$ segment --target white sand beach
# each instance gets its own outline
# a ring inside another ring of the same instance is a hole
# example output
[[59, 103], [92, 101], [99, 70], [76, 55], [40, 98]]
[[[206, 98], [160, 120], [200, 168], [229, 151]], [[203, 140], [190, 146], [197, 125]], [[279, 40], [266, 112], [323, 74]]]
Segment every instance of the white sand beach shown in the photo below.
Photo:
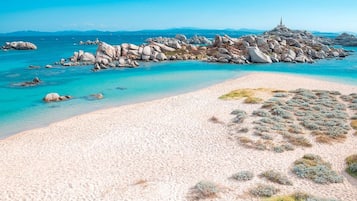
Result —
[[[154, 200], [188, 200], [190, 190], [198, 181], [205, 180], [215, 182], [225, 189], [215, 200], [260, 200], [249, 195], [249, 189], [259, 183], [269, 183], [280, 189], [279, 195], [286, 195], [299, 190], [319, 197], [336, 198], [345, 201], [357, 201], [357, 180], [345, 173], [345, 158], [352, 154], [357, 154], [357, 138], [351, 129], [344, 142], [330, 145], [313, 142], [313, 148], [300, 148], [282, 153], [276, 153], [245, 148], [230, 138], [228, 125], [233, 116], [229, 113], [235, 109], [242, 109], [250, 113], [261, 105], [243, 104], [241, 100], [227, 101], [218, 99], [219, 96], [239, 88], [269, 88], [289, 90], [298, 88], [336, 90], [345, 95], [357, 91], [356, 86], [342, 84], [283, 74], [254, 73], [193, 92], [152, 101], [97, 111], [54, 123], [48, 126], [23, 132], [0, 141], [0, 200]], [[343, 183], [321, 185], [308, 180], [299, 178], [291, 172], [293, 162], [307, 153], [317, 154], [332, 164], [333, 169], [344, 176]], [[294, 186], [285, 186], [269, 182], [256, 176], [251, 181], [239, 182], [228, 178], [237, 171], [248, 170], [257, 175], [269, 169], [277, 170], [289, 176]], [[224, 124], [213, 123], [208, 120], [214, 115]]]

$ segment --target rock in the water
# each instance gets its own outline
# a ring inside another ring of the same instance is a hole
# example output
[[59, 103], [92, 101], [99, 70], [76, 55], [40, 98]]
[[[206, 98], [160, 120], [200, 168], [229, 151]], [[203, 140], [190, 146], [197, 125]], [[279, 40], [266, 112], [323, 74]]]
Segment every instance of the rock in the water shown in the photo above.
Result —
[[38, 47], [34, 44], [30, 42], [19, 41], [16, 41], [12, 42], [6, 42], [4, 46], [1, 48], [6, 49], [23, 50], [36, 50], [37, 48]]
[[41, 80], [37, 77], [34, 77], [32, 81], [28, 81], [17, 84], [14, 85], [18, 85], [24, 87], [35, 86], [39, 84], [40, 84]]
[[349, 46], [357, 46], [357, 37], [355, 35], [344, 33], [340, 34], [342, 35], [337, 36], [334, 40], [334, 44], [338, 45]]
[[88, 52], [84, 52], [79, 59], [79, 61], [84, 62], [89, 62], [94, 63], [96, 59], [94, 55], [93, 54]]
[[107, 60], [108, 63], [111, 62], [116, 55], [116, 48], [104, 42], [100, 42], [97, 49], [96, 54], [96, 59], [99, 63], [100, 62], [103, 60]]
[[249, 46], [248, 51], [250, 58], [251, 62], [258, 63], [272, 63], [272, 61], [270, 57], [262, 52], [258, 47], [250, 47]]
[[104, 97], [105, 96], [101, 93], [96, 93], [98, 94], [92, 94], [91, 96], [96, 99], [103, 99]]
[[42, 99], [46, 102], [54, 102], [68, 100], [72, 98], [71, 96], [61, 96], [57, 93], [49, 93]]

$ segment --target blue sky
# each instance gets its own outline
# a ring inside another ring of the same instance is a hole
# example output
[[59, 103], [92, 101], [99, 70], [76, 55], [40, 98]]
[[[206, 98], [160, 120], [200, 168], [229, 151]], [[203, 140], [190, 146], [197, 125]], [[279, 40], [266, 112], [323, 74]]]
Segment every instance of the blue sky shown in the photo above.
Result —
[[220, 29], [231, 28], [235, 29], [246, 28], [268, 30], [277, 25], [282, 15], [286, 25], [290, 28], [331, 32], [337, 32], [346, 31], [357, 32], [357, 9], [357, 0], [276, 0], [272, 1], [256, 0], [140, 0], [119, 0], [15, 0], [8, 0], [0, 6], [0, 33], [24, 30], [47, 31], [74, 30], [105, 30], [109, 31], [132, 30], [178, 28], [187, 27]]

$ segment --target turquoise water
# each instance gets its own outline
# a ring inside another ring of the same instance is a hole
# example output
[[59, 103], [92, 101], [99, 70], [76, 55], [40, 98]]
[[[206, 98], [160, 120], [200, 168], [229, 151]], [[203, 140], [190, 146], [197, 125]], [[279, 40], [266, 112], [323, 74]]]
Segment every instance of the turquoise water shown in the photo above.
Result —
[[[293, 64], [281, 63], [260, 65], [256, 64], [248, 65], [215, 64], [193, 61], [153, 63], [141, 63], [140, 68], [130, 69], [121, 69], [91, 72], [91, 66], [67, 67], [61, 67], [49, 69], [44, 68], [29, 70], [28, 65], [38, 65], [43, 66], [68, 57], [80, 49], [91, 52], [95, 52], [96, 46], [81, 46], [75, 45], [81, 40], [96, 39], [92, 36], [53, 36], [45, 37], [11, 38], [0, 37], [1, 45], [6, 41], [23, 40], [34, 42], [39, 48], [35, 51], [0, 51], [0, 110], [0, 139], [10, 135], [24, 130], [47, 125], [52, 122], [67, 118], [76, 115], [99, 109], [148, 100], [186, 92], [205, 87], [216, 83], [252, 72], [278, 72], [311, 76], [342, 83], [357, 85], [357, 58], [356, 54], [341, 60], [325, 60], [312, 64]], [[70, 95], [75, 97], [69, 101], [54, 103], [45, 103], [41, 100], [48, 92], [56, 92], [62, 95]], [[139, 44], [144, 40], [145, 35], [124, 37], [110, 36], [105, 38], [108, 43], [119, 44], [126, 41]], [[43, 81], [40, 86], [22, 88], [13, 84], [31, 80], [37, 76]], [[101, 100], [88, 100], [87, 95], [103, 92], [105, 98]]]

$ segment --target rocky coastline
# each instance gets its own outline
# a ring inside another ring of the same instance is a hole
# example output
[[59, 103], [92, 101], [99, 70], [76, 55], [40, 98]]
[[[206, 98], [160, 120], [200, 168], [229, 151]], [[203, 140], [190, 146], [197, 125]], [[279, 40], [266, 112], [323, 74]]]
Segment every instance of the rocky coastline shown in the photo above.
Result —
[[198, 60], [208, 62], [231, 63], [238, 64], [261, 63], [289, 62], [292, 63], [312, 63], [319, 59], [336, 58], [342, 58], [349, 55], [348, 51], [341, 48], [334, 48], [331, 39], [314, 36], [312, 33], [306, 31], [292, 30], [281, 24], [271, 30], [259, 35], [249, 35], [238, 38], [233, 38], [227, 35], [222, 36], [217, 35], [212, 41], [203, 36], [195, 36], [189, 39], [185, 35], [179, 34], [174, 38], [159, 37], [146, 39], [146, 43], [139, 45], [125, 43], [118, 45], [111, 45], [101, 41], [98, 43], [98, 47], [95, 54], [80, 50], [76, 52], [68, 59], [62, 59], [57, 64], [64, 66], [93, 65], [93, 71], [110, 68], [123, 67], [136, 67], [140, 65], [139, 62], [146, 62], [150, 61], [157, 62], [168, 60]]

